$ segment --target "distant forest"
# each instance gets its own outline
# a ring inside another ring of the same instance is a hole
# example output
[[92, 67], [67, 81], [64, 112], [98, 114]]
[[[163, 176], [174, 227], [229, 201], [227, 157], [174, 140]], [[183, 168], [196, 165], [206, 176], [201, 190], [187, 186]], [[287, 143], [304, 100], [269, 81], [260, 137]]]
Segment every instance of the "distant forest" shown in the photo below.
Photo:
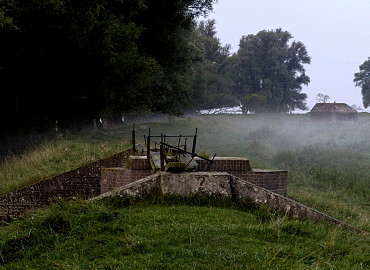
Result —
[[160, 112], [173, 114], [242, 104], [243, 112], [286, 112], [297, 108], [304, 109], [307, 96], [300, 90], [310, 82], [303, 66], [311, 61], [303, 42], [295, 41], [290, 33], [281, 29], [268, 31], [264, 30], [256, 34], [241, 37], [238, 52], [231, 54], [229, 45], [222, 45], [217, 37], [214, 20], [198, 21], [212, 11], [215, 0], [52, 0], [13, 1], [0, 0], [0, 78], [2, 93], [0, 108], [1, 135], [16, 134], [33, 131], [44, 132], [57, 128], [65, 129], [82, 119], [107, 119], [120, 121], [122, 115], [128, 112]]

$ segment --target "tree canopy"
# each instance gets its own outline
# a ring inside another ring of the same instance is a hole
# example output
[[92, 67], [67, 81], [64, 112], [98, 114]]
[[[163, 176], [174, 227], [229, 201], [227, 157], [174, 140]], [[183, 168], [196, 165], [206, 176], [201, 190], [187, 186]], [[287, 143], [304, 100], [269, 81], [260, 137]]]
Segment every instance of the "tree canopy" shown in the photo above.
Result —
[[359, 70], [360, 68], [360, 72], [354, 74], [354, 79], [355, 85], [361, 87], [362, 90], [361, 90], [363, 98], [363, 104], [365, 108], [369, 107], [370, 105], [370, 56], [364, 63], [360, 65]]
[[215, 20], [200, 21], [194, 31], [193, 38], [194, 46], [197, 53], [193, 61], [193, 74], [192, 87], [193, 91], [191, 103], [193, 105], [193, 109], [210, 109], [238, 105], [238, 101], [232, 92], [233, 81], [231, 76], [232, 72], [232, 67], [230, 59], [230, 45], [222, 46], [220, 40], [216, 37]]
[[16, 0], [12, 1], [0, 0], [0, 74], [1, 88], [8, 98], [2, 98], [0, 106], [0, 119], [2, 123], [2, 132], [17, 132], [30, 129], [39, 130], [49, 129], [56, 121], [62, 126], [77, 118], [89, 118], [113, 115], [141, 107], [164, 112], [176, 113], [191, 96], [191, 68], [193, 58], [192, 47], [189, 41], [191, 36], [195, 19], [211, 10], [214, 0], [166, 0], [162, 1], [146, 0], [36, 0], [30, 1]]
[[235, 93], [241, 101], [246, 96], [250, 96], [254, 94], [265, 96], [267, 100], [265, 108], [265, 112], [286, 112], [296, 108], [305, 109], [306, 105], [305, 101], [307, 97], [301, 90], [303, 85], [307, 85], [310, 81], [309, 77], [305, 74], [304, 64], [310, 64], [310, 60], [306, 48], [302, 42], [291, 41], [292, 36], [289, 32], [278, 29], [274, 31], [261, 31], [255, 35], [248, 35], [241, 38], [238, 51], [236, 55], [235, 76]]

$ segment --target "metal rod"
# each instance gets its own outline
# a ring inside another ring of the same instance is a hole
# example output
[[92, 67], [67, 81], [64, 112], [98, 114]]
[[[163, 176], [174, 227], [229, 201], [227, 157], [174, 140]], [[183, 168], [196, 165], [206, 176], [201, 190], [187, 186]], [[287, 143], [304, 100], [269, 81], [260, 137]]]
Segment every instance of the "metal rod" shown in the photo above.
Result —
[[142, 136], [145, 136], [145, 134], [144, 134], [139, 131], [135, 129], [134, 130], [135, 132]]
[[204, 171], [207, 171], [208, 167], [212, 164], [216, 155], [216, 153], [215, 153], [212, 159], [213, 160], [209, 160], [208, 159], [207, 164], [205, 168]]
[[[180, 137], [179, 135], [166, 135], [167, 138], [176, 138]], [[181, 137], [186, 138], [191, 138], [195, 136], [193, 135], [180, 135], [182, 136]], [[155, 138], [159, 138], [162, 136], [158, 135], [153, 135], [150, 137]]]
[[[186, 151], [180, 148], [178, 148], [175, 146], [170, 145], [165, 143], [163, 143], [164, 146], [172, 148], [182, 152], [188, 154], [192, 155], [192, 153], [188, 151]], [[196, 154], [194, 154], [194, 157], [198, 157], [205, 160], [212, 162], [212, 160], [205, 158]]]
[[192, 156], [193, 158], [195, 154], [195, 150], [196, 144], [197, 134], [198, 128], [196, 128], [196, 129], [193, 141], [192, 154], [191, 152]]

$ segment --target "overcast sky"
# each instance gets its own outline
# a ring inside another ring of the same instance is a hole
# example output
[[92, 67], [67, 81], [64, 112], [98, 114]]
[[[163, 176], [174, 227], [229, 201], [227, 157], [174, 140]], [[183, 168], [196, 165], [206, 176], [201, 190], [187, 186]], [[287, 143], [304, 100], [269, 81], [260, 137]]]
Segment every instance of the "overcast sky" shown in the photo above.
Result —
[[308, 95], [307, 104], [310, 109], [315, 105], [317, 93], [322, 93], [331, 96], [330, 102], [344, 102], [350, 105], [355, 105], [363, 107], [361, 89], [353, 84], [354, 73], [359, 72], [359, 66], [370, 57], [370, 0], [231, 0], [219, 0], [218, 4], [214, 4], [214, 12], [206, 19], [215, 19], [217, 34], [222, 44], [231, 44], [233, 53], [237, 51], [240, 38], [244, 35], [255, 34], [262, 30], [273, 30], [280, 28], [291, 33], [294, 40], [304, 42], [311, 60], [311, 65], [305, 65], [307, 74], [311, 80], [309, 86], [302, 89]]

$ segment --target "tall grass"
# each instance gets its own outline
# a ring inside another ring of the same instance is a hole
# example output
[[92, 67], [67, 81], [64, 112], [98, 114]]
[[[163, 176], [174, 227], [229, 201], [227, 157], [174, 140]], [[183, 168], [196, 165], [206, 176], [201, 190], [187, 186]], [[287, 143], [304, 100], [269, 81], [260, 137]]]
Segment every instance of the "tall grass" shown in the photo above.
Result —
[[111, 154], [121, 151], [128, 147], [127, 141], [108, 142], [89, 139], [77, 136], [67, 138], [47, 140], [39, 144], [37, 148], [26, 151], [19, 155], [9, 155], [2, 159], [0, 167], [0, 195], [36, 182], [49, 177], [60, 174], [67, 171], [92, 162]]

